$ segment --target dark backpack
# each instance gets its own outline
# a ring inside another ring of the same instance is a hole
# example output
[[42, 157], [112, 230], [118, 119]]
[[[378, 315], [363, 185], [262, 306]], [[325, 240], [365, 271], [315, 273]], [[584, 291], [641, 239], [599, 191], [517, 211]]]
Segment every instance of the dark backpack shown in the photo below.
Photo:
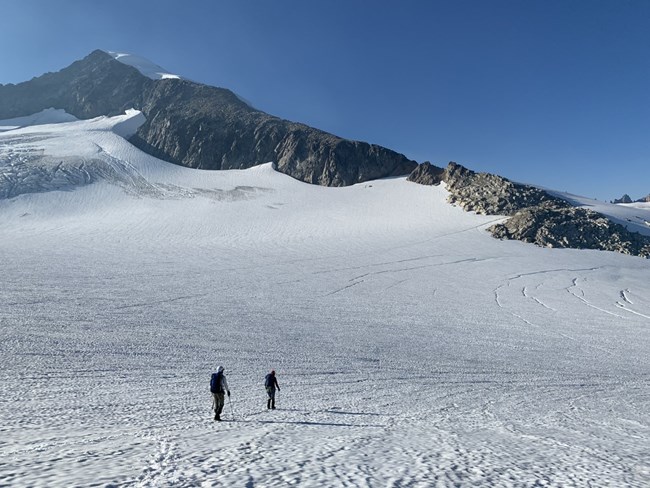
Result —
[[219, 393], [222, 391], [221, 388], [221, 378], [222, 374], [220, 373], [213, 373], [211, 376], [210, 385], [210, 389], [211, 393]]
[[265, 382], [264, 384], [266, 388], [273, 388], [275, 383], [275, 377], [271, 374], [270, 373], [265, 376]]

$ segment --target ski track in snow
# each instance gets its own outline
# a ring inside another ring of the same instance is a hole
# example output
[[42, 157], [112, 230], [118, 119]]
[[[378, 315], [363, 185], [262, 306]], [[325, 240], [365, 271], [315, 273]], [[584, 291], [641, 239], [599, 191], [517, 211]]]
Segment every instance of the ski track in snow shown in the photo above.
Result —
[[[547, 249], [493, 239], [484, 231], [496, 218], [471, 214], [446, 204], [446, 190], [391, 179], [339, 189], [306, 185], [274, 172], [268, 165], [244, 171], [201, 172], [169, 165], [143, 154], [112, 132], [116, 123], [129, 123], [129, 115], [7, 131], [0, 134], [0, 345], [0, 486], [60, 487], [77, 486], [177, 487], [213, 486], [574, 487], [650, 487], [650, 286], [648, 261], [612, 253]], [[221, 423], [213, 422], [207, 383], [217, 364], [224, 364], [232, 392]], [[279, 372], [278, 410], [267, 412], [262, 379], [271, 367]]]

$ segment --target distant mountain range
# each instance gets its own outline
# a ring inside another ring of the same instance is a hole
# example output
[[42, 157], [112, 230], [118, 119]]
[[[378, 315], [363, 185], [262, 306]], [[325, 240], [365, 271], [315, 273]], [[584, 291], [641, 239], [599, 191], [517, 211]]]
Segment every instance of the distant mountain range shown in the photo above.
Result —
[[619, 204], [640, 203], [645, 203], [650, 202], [650, 194], [642, 198], [636, 200], [632, 200], [632, 199], [628, 194], [624, 194], [620, 199], [616, 199], [611, 202], [615, 204]]
[[[521, 240], [542, 246], [609, 250], [646, 257], [650, 257], [650, 237], [628, 230], [626, 222], [615, 222], [560, 195], [533, 187], [513, 183], [499, 176], [474, 172], [456, 163], [450, 163], [444, 170], [427, 162], [421, 165], [392, 150], [374, 144], [348, 140], [302, 124], [281, 119], [255, 109], [230, 90], [204, 85], [165, 72], [162, 68], [141, 58], [96, 50], [86, 57], [55, 73], [48, 73], [19, 84], [0, 85], [0, 120], [26, 118], [49, 110], [63, 121], [65, 117], [84, 119], [121, 114], [130, 109], [141, 111], [145, 120], [128, 140], [145, 152], [160, 159], [191, 168], [216, 170], [241, 169], [272, 162], [276, 170], [303, 182], [327, 186], [345, 186], [386, 177], [409, 175], [407, 180], [426, 185], [446, 184], [450, 202], [477, 213], [510, 216], [509, 220], [497, 224], [489, 229], [495, 237]], [[0, 197], [10, 198], [38, 184], [22, 185], [19, 180], [24, 177], [14, 169], [0, 174]], [[64, 178], [72, 183], [92, 181], [92, 175], [72, 162], [70, 166], [54, 166], [53, 172], [65, 170]], [[626, 195], [617, 202], [628, 203], [632, 200]], [[642, 219], [638, 229], [650, 224]], [[52, 179], [50, 170], [40, 169]], [[3, 193], [3, 177], [7, 187]]]

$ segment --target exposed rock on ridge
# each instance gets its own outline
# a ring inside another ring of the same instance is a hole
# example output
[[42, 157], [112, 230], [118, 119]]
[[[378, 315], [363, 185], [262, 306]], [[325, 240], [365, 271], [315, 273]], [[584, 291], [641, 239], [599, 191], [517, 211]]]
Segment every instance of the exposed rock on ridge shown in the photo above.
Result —
[[522, 208], [539, 205], [544, 202], [551, 201], [558, 205], [568, 205], [564, 201], [550, 195], [544, 191], [527, 185], [516, 184], [501, 176], [485, 173], [476, 173], [454, 162], [450, 162], [445, 171], [444, 180], [450, 193], [449, 198], [450, 203], [457, 204], [467, 211], [474, 211], [479, 214], [494, 215], [511, 215]]
[[481, 214], [512, 216], [508, 220], [490, 227], [488, 231], [495, 237], [503, 239], [515, 239], [545, 247], [604, 250], [650, 258], [650, 237], [629, 231], [624, 227], [591, 210], [572, 206], [567, 202], [544, 191], [530, 186], [513, 183], [505, 178], [496, 175], [474, 172], [451, 161], [445, 170], [425, 163], [411, 173], [407, 180], [423, 184], [436, 185], [444, 181], [449, 192], [448, 202], [457, 204], [467, 211], [474, 211]]
[[277, 170], [305, 182], [329, 186], [344, 186], [383, 177], [407, 174], [417, 165], [402, 155], [382, 147], [361, 142], [346, 140], [308, 126], [280, 119], [251, 108], [230, 91], [181, 80], [162, 80], [155, 83], [141, 106], [148, 119], [131, 140], [137, 146], [155, 156], [189, 167], [205, 169], [241, 169], [268, 162], [274, 162]]
[[520, 210], [504, 223], [496, 224], [488, 229], [495, 237], [505, 239], [514, 239], [539, 245], [545, 247], [603, 250], [650, 258], [650, 237], [629, 231], [622, 225], [612, 222], [602, 215], [589, 209], [578, 207], [557, 207], [551, 202], [546, 202], [541, 205]]
[[431, 164], [430, 162], [426, 161], [413, 170], [406, 180], [423, 185], [438, 185], [443, 181], [445, 173], [444, 169]]
[[453, 204], [457, 204], [467, 211], [473, 211], [480, 214], [495, 215], [511, 215], [520, 209], [540, 204], [547, 201], [551, 201], [560, 206], [568, 204], [562, 200], [552, 196], [542, 190], [530, 186], [514, 183], [500, 176], [486, 173], [477, 173], [451, 161], [445, 169], [434, 166], [427, 162], [422, 164], [411, 173], [407, 179], [420, 184], [429, 185], [437, 185], [444, 181], [449, 192], [448, 201]]
[[141, 109], [147, 119], [130, 141], [149, 154], [183, 166], [206, 169], [240, 169], [275, 161], [277, 170], [305, 182], [329, 186], [342, 186], [384, 177], [409, 174], [418, 165], [403, 155], [382, 147], [361, 142], [347, 140], [305, 125], [280, 119], [250, 107], [229, 90], [177, 79], [151, 80], [132, 67], [121, 63], [105, 52], [97, 50], [85, 58], [56, 73], [50, 73], [16, 85], [0, 85], [0, 120], [27, 115], [52, 107], [59, 108], [81, 119], [122, 113], [129, 108]]

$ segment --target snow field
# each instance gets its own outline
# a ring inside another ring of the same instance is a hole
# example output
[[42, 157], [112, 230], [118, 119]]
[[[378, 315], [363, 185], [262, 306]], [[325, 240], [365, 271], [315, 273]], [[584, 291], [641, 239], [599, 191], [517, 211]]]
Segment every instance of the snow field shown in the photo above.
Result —
[[[0, 135], [0, 174], [11, 171], [1, 163], [22, 153], [24, 170], [62, 162], [66, 171], [34, 189], [0, 201], [0, 330], [2, 347], [0, 377], [0, 485], [17, 486], [643, 486], [650, 484], [649, 298], [648, 261], [608, 252], [541, 249], [524, 243], [495, 241], [484, 230], [496, 217], [477, 216], [447, 205], [444, 187], [422, 187], [397, 178], [337, 189], [308, 186], [273, 171], [269, 164], [244, 171], [206, 172], [172, 166], [140, 153], [112, 131], [116, 123], [137, 123], [131, 115], [14, 130]], [[219, 364], [224, 364], [232, 392], [222, 423], [212, 422], [208, 378]], [[279, 374], [278, 411], [266, 412], [263, 376], [273, 367]], [[83, 186], [63, 180], [77, 168], [96, 177]]]

